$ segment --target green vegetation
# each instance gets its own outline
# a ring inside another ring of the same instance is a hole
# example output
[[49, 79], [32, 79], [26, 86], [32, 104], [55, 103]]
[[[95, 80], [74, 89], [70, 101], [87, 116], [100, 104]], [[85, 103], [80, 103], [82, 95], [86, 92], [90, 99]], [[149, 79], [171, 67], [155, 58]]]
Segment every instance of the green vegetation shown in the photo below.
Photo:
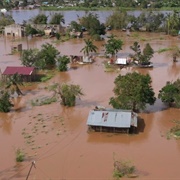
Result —
[[106, 26], [109, 26], [113, 29], [122, 29], [127, 27], [128, 21], [128, 16], [126, 11], [122, 11], [118, 12], [120, 11], [114, 11], [116, 12], [112, 12], [114, 13], [108, 17], [106, 21]]
[[171, 139], [172, 137], [176, 139], [180, 139], [180, 121], [178, 120], [174, 120], [171, 122], [175, 123], [175, 126], [174, 126], [168, 131], [166, 135], [167, 135], [167, 139]]
[[105, 24], [100, 23], [100, 21], [98, 19], [97, 15], [91, 14], [93, 13], [88, 13], [88, 14], [79, 19], [80, 25], [82, 25], [85, 29], [86, 27], [86, 29], [91, 36], [96, 35], [94, 34], [99, 35], [104, 35], [105, 33], [105, 29], [106, 29], [104, 25]]
[[163, 101], [161, 102], [167, 103], [170, 107], [172, 106], [176, 106], [174, 107], [180, 108], [180, 79], [175, 80], [177, 81], [171, 82], [168, 81], [164, 87], [161, 87], [163, 88], [159, 91], [158, 98], [159, 98]]
[[69, 66], [67, 66], [69, 62], [70, 64], [70, 58], [69, 57], [64, 55], [65, 56], [61, 56], [57, 58], [57, 64], [58, 62], [57, 69], [60, 71], [67, 71], [68, 67]]
[[25, 158], [25, 153], [19, 148], [18, 148], [15, 153], [16, 153], [16, 162], [23, 162]]
[[53, 73], [49, 72], [45, 74], [43, 74], [43, 78], [42, 76], [40, 80], [42, 82], [45, 82], [51, 79], [54, 75]]
[[46, 15], [42, 14], [38, 14], [38, 15], [31, 19], [31, 21], [35, 24], [47, 24], [47, 21], [48, 17]]
[[72, 107], [70, 106], [75, 106], [77, 96], [78, 98], [79, 96], [79, 98], [84, 95], [82, 91], [82, 90], [79, 85], [77, 85], [64, 83], [62, 84], [57, 84], [52, 87], [54, 87], [53, 91], [54, 91], [56, 95], [60, 97], [61, 103], [62, 105]]
[[50, 20], [49, 24], [56, 24], [65, 23], [64, 18], [64, 16], [60, 13], [56, 13], [54, 14], [53, 14]]
[[85, 45], [81, 50], [82, 51], [79, 51], [84, 53], [84, 55], [89, 56], [89, 53], [92, 52], [97, 52], [97, 48], [98, 49], [93, 43], [92, 40], [88, 39], [84, 39]]
[[151, 85], [151, 78], [148, 74], [146, 75], [141, 75], [140, 73], [134, 72], [132, 73], [128, 73], [125, 75], [120, 75], [117, 77], [116, 78], [114, 82], [115, 84], [114, 90], [115, 97], [111, 97], [110, 100], [109, 104], [113, 106], [113, 108], [120, 109], [129, 109], [135, 111], [137, 111], [146, 107], [146, 103], [147, 104], [153, 105], [156, 99], [155, 96], [155, 94]]
[[21, 61], [24, 66], [31, 66], [35, 67], [39, 69], [50, 69], [54, 67], [56, 63], [56, 59], [60, 53], [52, 44], [48, 43], [41, 45], [41, 50], [37, 49], [31, 49], [23, 50], [20, 59]]
[[35, 100], [32, 100], [31, 102], [32, 106], [38, 106], [47, 105], [57, 101], [56, 97], [46, 97], [42, 98], [39, 98]]
[[133, 60], [138, 62], [138, 64], [143, 65], [149, 65], [151, 63], [150, 60], [153, 57], [154, 51], [148, 42], [145, 46], [145, 47], [141, 53], [141, 49], [140, 46], [138, 42], [134, 42], [133, 46], [130, 46], [130, 47], [135, 53], [130, 56], [134, 59]]
[[7, 15], [1, 15], [0, 18], [0, 27], [3, 27], [14, 23], [15, 22], [13, 18], [11, 17], [13, 16]]
[[105, 54], [108, 55], [110, 54], [112, 57], [120, 50], [122, 50], [122, 47], [123, 43], [120, 39], [116, 39], [114, 35], [111, 35], [108, 39], [107, 43], [103, 46], [105, 46]]
[[122, 160], [120, 161], [115, 161], [114, 163], [114, 167], [113, 176], [114, 178], [119, 179], [123, 177], [136, 177], [138, 176], [134, 174], [135, 172], [135, 166], [132, 165], [131, 162], [127, 161], [122, 161]]
[[111, 64], [107, 63], [109, 62], [104, 62], [105, 73], [106, 72], [111, 72], [115, 71], [115, 67]]
[[6, 113], [10, 111], [11, 107], [13, 107], [13, 105], [10, 100], [10, 96], [8, 92], [9, 91], [4, 90], [0, 90], [0, 112], [5, 112]]
[[15, 74], [14, 74], [8, 77], [6, 84], [6, 89], [10, 89], [10, 91], [12, 94], [16, 93], [19, 95], [17, 96], [23, 95], [23, 94], [20, 89], [20, 88], [18, 87], [23, 85], [21, 76], [17, 73]]

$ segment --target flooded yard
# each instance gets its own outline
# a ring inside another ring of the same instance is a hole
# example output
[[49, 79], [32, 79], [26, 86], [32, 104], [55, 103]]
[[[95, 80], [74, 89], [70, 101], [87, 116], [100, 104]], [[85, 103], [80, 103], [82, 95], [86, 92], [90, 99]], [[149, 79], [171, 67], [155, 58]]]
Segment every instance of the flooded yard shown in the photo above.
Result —
[[[22, 87], [22, 90], [25, 95], [14, 99], [15, 106], [10, 113], [0, 113], [0, 140], [1, 144], [0, 153], [0, 179], [4, 180], [15, 179], [25, 179], [34, 160], [36, 168], [32, 168], [29, 179], [42, 179], [85, 180], [93, 180], [97, 179], [108, 180], [113, 179], [113, 166], [114, 160], [122, 160], [131, 161], [136, 168], [138, 175], [138, 179], [179, 179], [180, 175], [179, 167], [180, 163], [179, 159], [180, 153], [180, 141], [172, 138], [168, 138], [167, 133], [174, 124], [171, 120], [179, 120], [180, 110], [173, 108], [167, 108], [158, 98], [153, 106], [148, 106], [144, 112], [138, 114], [143, 120], [139, 125], [139, 129], [138, 134], [133, 135], [95, 132], [89, 132], [86, 123], [89, 111], [97, 105], [109, 107], [109, 100], [113, 95], [114, 81], [118, 74], [124, 74], [135, 71], [144, 74], [149, 74], [152, 79], [152, 85], [157, 97], [159, 90], [165, 85], [167, 81], [174, 81], [179, 78], [180, 60], [176, 63], [172, 63], [172, 58], [168, 52], [156, 53], [152, 59], [154, 67], [150, 69], [146, 69], [131, 67], [124, 68], [118, 71], [112, 72], [104, 72], [103, 62], [108, 59], [96, 57], [94, 64], [84, 65], [79, 65], [75, 68], [71, 68], [66, 72], [58, 72], [52, 79], [45, 83], [38, 83], [32, 86]], [[0, 68], [2, 73], [7, 66], [21, 65], [18, 54], [10, 55], [12, 43], [22, 43], [24, 50], [28, 47], [33, 48], [40, 48], [41, 45], [46, 42], [52, 43], [63, 55], [82, 55], [80, 52], [84, 45], [83, 39], [74, 39], [66, 42], [54, 43], [54, 39], [43, 39], [37, 38], [26, 40], [14, 41], [0, 37]], [[70, 108], [64, 107], [58, 102], [49, 105], [37, 106], [32, 106], [30, 101], [42, 96], [49, 96], [50, 92], [45, 88], [55, 82], [68, 82], [80, 85], [85, 95], [76, 101], [76, 106]], [[139, 41], [142, 48], [147, 42], [156, 51], [162, 48], [167, 48], [174, 45], [179, 46], [180, 40], [175, 37], [170, 37], [164, 34], [132, 33], [128, 38], [125, 32], [114, 32], [124, 43], [122, 52], [127, 53], [131, 52], [130, 47], [134, 41]], [[16, 163], [15, 158], [15, 152], [18, 147], [26, 153], [26, 158], [24, 162], [20, 163]], [[103, 41], [101, 42], [94, 42], [99, 48], [99, 52], [103, 52]]]

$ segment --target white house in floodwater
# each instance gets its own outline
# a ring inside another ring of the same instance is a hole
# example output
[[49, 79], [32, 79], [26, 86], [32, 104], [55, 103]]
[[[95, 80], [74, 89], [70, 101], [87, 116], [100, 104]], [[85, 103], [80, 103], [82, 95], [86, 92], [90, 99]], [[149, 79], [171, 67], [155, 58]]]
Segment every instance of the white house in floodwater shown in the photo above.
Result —
[[89, 115], [87, 120], [87, 124], [90, 130], [98, 131], [103, 132], [101, 131], [110, 132], [129, 132], [130, 128], [137, 128], [138, 117], [136, 113], [129, 110], [108, 109], [107, 109], [97, 109], [89, 111]]

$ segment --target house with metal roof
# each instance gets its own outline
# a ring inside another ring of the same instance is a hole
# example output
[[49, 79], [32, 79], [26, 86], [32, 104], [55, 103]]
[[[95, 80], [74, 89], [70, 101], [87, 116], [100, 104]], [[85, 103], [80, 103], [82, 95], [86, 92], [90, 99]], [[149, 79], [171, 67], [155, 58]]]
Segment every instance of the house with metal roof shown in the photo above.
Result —
[[90, 111], [89, 114], [87, 121], [87, 124], [89, 128], [89, 130], [99, 131], [101, 132], [105, 131], [106, 132], [125, 132], [129, 133], [129, 130], [132, 129], [137, 128], [137, 125], [138, 117], [136, 113], [129, 110], [108, 109], [106, 109], [100, 110], [96, 109]]
[[17, 66], [10, 66], [6, 67], [6, 68], [2, 74], [3, 77], [7, 78], [7, 77], [15, 74], [19, 74], [21, 77], [23, 81], [30, 81], [34, 80], [35, 76], [35, 68], [33, 67]]

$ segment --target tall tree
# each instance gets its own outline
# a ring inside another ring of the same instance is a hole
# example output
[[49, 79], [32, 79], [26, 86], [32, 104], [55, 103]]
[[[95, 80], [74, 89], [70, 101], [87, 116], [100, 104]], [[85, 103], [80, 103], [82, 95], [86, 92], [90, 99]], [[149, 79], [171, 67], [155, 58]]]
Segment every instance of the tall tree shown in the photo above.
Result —
[[80, 19], [79, 20], [81, 25], [86, 28], [90, 35], [96, 35], [96, 34], [100, 35], [104, 35], [105, 33], [105, 28], [104, 24], [101, 24], [99, 20], [97, 15], [93, 15], [92, 13], [88, 13], [88, 14]]
[[89, 53], [92, 52], [97, 52], [97, 48], [98, 50], [97, 46], [94, 45], [92, 41], [93, 40], [88, 39], [84, 39], [85, 45], [81, 50], [82, 51], [79, 51], [84, 53], [84, 55], [89, 56]]
[[40, 60], [38, 56], [39, 50], [37, 49], [26, 49], [28, 50], [23, 50], [20, 58], [22, 64], [27, 67], [31, 67], [31, 66], [39, 68], [36, 66], [37, 61], [41, 61]]
[[165, 86], [163, 87], [162, 88], [159, 92], [158, 97], [159, 98], [163, 101], [162, 102], [166, 103], [170, 106], [175, 106], [179, 108], [180, 106], [180, 79], [178, 79], [174, 82], [167, 82]]
[[13, 105], [10, 100], [10, 96], [8, 92], [9, 91], [1, 90], [0, 91], [0, 112], [9, 112], [11, 108], [12, 106], [13, 108]]
[[42, 14], [38, 14], [38, 15], [31, 19], [34, 24], [47, 24], [47, 21], [48, 17], [46, 15]]
[[41, 68], [49, 68], [54, 67], [55, 63], [56, 63], [56, 59], [57, 57], [60, 53], [52, 44], [48, 43], [44, 44], [40, 47], [42, 47], [41, 50], [38, 55], [40, 60], [40, 64], [44, 65], [46, 66]]
[[59, 71], [67, 71], [68, 67], [69, 66], [67, 66], [69, 62], [70, 64], [70, 58], [69, 57], [64, 55], [65, 56], [61, 56], [57, 58], [57, 63], [58, 63], [57, 67]]
[[9, 89], [10, 89], [11, 93], [15, 93], [15, 92], [19, 95], [17, 96], [22, 95], [23, 95], [23, 94], [20, 89], [19, 86], [23, 85], [21, 77], [17, 72], [16, 74], [9, 76], [9, 79], [8, 77], [6, 88]]
[[78, 85], [64, 83], [62, 84], [57, 84], [55, 85], [53, 91], [54, 89], [55, 94], [60, 96], [61, 102], [62, 105], [67, 106], [75, 106], [77, 96], [78, 97], [80, 98], [83, 94], [84, 95], [80, 86]]
[[138, 64], [142, 65], [146, 65], [150, 64], [150, 61], [153, 56], [154, 52], [154, 51], [148, 42], [145, 46], [145, 47], [141, 53], [141, 49], [140, 46], [138, 42], [134, 42], [133, 46], [130, 46], [130, 47], [135, 53], [132, 55], [131, 55], [134, 60], [134, 61], [138, 61]]
[[64, 24], [65, 23], [64, 16], [63, 15], [59, 13], [54, 13], [56, 14], [53, 14], [50, 20], [49, 24], [59, 24], [63, 23]]
[[126, 109], [130, 109], [134, 111], [140, 110], [141, 109], [145, 109], [147, 103], [148, 104], [153, 105], [156, 99], [155, 96], [155, 94], [152, 87], [151, 86], [151, 78], [148, 74], [146, 75], [142, 75], [136, 72], [132, 72], [134, 73], [128, 73], [125, 75], [120, 75], [114, 80], [115, 86], [114, 91], [115, 97], [111, 97], [110, 100], [109, 104], [111, 104], [114, 108], [121, 109], [119, 108]]
[[107, 26], [111, 26], [113, 30], [114, 29], [122, 29], [127, 27], [128, 21], [128, 17], [127, 12], [123, 12], [115, 11], [114, 13], [107, 18], [106, 23]]
[[111, 35], [108, 40], [106, 44], [104, 45], [105, 47], [105, 53], [107, 54], [111, 54], [109, 55], [113, 56], [120, 50], [122, 50], [123, 41], [119, 39], [116, 39], [114, 35]]

